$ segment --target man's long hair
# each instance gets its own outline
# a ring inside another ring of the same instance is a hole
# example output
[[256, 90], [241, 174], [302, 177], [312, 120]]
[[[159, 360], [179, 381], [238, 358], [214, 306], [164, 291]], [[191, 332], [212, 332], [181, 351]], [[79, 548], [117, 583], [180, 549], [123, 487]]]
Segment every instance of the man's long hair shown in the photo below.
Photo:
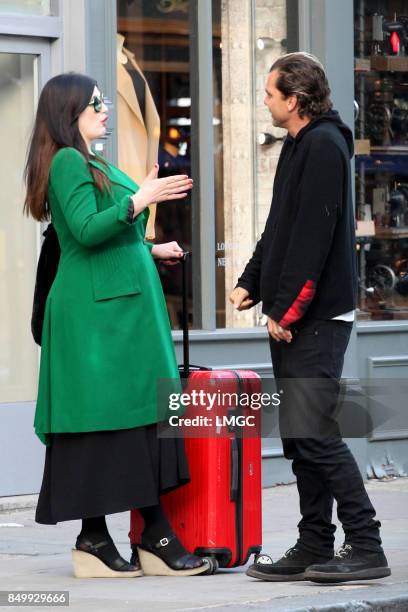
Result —
[[[40, 95], [33, 129], [29, 144], [24, 175], [26, 187], [26, 196], [23, 210], [27, 216], [31, 214], [37, 221], [45, 221], [49, 219], [50, 212], [47, 200], [48, 182], [49, 174], [52, 158], [59, 149], [65, 147], [75, 147], [89, 161], [90, 155], [85, 142], [80, 133], [78, 125], [78, 117], [87, 107], [91, 99], [94, 88], [97, 84], [95, 80], [83, 74], [71, 72], [52, 77], [45, 85]], [[98, 169], [89, 166], [97, 188], [102, 190], [110, 186], [106, 175]], [[98, 157], [98, 160], [104, 163], [103, 159]]]
[[290, 96], [296, 96], [298, 101], [298, 113], [301, 118], [305, 116], [313, 119], [332, 109], [332, 102], [330, 98], [330, 89], [323, 65], [315, 56], [304, 52], [296, 52], [284, 55], [278, 58], [271, 67], [270, 72], [276, 69], [279, 73], [276, 83], [276, 87], [282, 94], [286, 98]]

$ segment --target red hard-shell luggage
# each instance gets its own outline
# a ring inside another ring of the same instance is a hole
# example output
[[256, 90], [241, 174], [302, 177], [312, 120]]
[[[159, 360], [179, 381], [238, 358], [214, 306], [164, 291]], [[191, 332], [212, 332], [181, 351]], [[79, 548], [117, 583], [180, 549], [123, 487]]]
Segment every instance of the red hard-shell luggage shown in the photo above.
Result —
[[[185, 447], [192, 481], [161, 498], [163, 508], [175, 532], [188, 551], [211, 559], [211, 571], [216, 571], [217, 567], [232, 567], [244, 565], [252, 553], [256, 554], [260, 552], [262, 545], [261, 502], [261, 438], [252, 434], [246, 436], [242, 428], [230, 427], [229, 435], [221, 437], [185, 437]], [[247, 370], [212, 370], [189, 365], [187, 310], [186, 269], [183, 261], [183, 333], [184, 363], [180, 374], [188, 379], [187, 387], [215, 385], [217, 380], [229, 391], [239, 393], [260, 393], [261, 381], [257, 373]], [[139, 512], [135, 510], [131, 511], [130, 539], [133, 548], [140, 540], [140, 534], [143, 528], [143, 521]], [[228, 416], [235, 411], [228, 410]]]

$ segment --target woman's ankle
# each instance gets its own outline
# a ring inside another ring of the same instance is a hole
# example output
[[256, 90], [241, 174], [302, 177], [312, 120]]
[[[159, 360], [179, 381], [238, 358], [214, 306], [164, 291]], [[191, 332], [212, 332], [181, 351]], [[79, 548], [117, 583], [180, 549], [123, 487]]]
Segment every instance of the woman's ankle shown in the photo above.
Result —
[[142, 535], [151, 542], [156, 541], [173, 533], [171, 526], [167, 518], [160, 505], [152, 506], [151, 507], [141, 508], [140, 512], [143, 518], [145, 526]]

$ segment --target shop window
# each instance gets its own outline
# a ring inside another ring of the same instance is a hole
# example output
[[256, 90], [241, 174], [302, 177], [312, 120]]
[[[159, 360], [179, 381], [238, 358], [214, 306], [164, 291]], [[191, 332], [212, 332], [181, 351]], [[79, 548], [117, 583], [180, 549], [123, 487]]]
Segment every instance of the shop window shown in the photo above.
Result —
[[360, 280], [358, 319], [363, 320], [408, 320], [408, 0], [356, 0], [354, 4], [355, 14], [355, 88], [356, 110], [356, 205]]
[[46, 16], [51, 14], [51, 0], [0, 0], [0, 13], [4, 13], [20, 15], [37, 15]]
[[[119, 166], [126, 171], [138, 182], [138, 173], [143, 173], [145, 165], [149, 163], [149, 148], [156, 150], [158, 145], [159, 176], [183, 173], [191, 175], [192, 140], [198, 127], [191, 122], [192, 72], [198, 68], [191, 63], [191, 6], [188, 0], [160, 0], [152, 2], [145, 0], [119, 0], [117, 4], [118, 60], [118, 93], [117, 102], [118, 124], [118, 154]], [[199, 247], [194, 241], [193, 222], [200, 216], [192, 211], [192, 199], [190, 194], [186, 199], [157, 205], [155, 225], [156, 242], [165, 242], [175, 240], [194, 255]], [[222, 174], [221, 78], [219, 9], [214, 11], [214, 130], [216, 146], [214, 154], [217, 233], [217, 242], [223, 243]], [[180, 329], [182, 318], [182, 266], [167, 267], [158, 263], [158, 268], [166, 299], [170, 318], [173, 329]], [[216, 260], [217, 305], [217, 321], [222, 327], [225, 302], [223, 267], [221, 258]], [[193, 321], [193, 284], [189, 266], [189, 318], [191, 327], [199, 327], [199, 321]], [[212, 2], [215, 9], [220, 2]]]
[[[194, 86], [198, 71], [207, 70], [212, 72], [212, 127], [213, 151], [201, 166], [213, 164], [214, 213], [215, 225], [214, 245], [211, 253], [200, 253], [200, 217], [208, 202], [193, 202], [191, 196], [182, 202], [159, 204], [155, 223], [156, 241], [176, 240], [196, 257], [200, 255], [202, 265], [215, 266], [214, 287], [209, 287], [217, 328], [251, 327], [265, 323], [259, 307], [243, 312], [236, 312], [229, 303], [228, 297], [252, 252], [264, 226], [271, 201], [273, 179], [280, 150], [283, 131], [272, 127], [270, 117], [263, 104], [265, 80], [270, 66], [279, 55], [285, 52], [286, 26], [286, 4], [281, 3], [272, 9], [258, 0], [253, 4], [243, 0], [227, 1], [211, 0], [212, 26], [212, 64], [196, 66], [194, 11], [199, 0], [117, 0], [118, 48], [126, 50], [118, 61], [118, 87], [123, 89], [126, 80], [127, 96], [137, 100], [138, 127], [150, 117], [150, 134], [158, 114], [160, 121], [159, 150], [160, 175], [194, 172], [194, 156], [201, 147], [198, 120], [192, 122], [192, 107], [196, 103]], [[181, 327], [181, 268], [167, 268], [158, 264], [173, 330]], [[122, 118], [123, 95], [119, 92], [117, 99], [118, 128], [117, 137], [119, 166], [130, 174], [136, 167], [125, 167], [129, 157], [127, 150], [138, 138], [136, 129], [129, 130]], [[190, 269], [189, 319], [191, 327], [201, 327], [197, 301], [209, 298], [196, 292], [197, 278], [192, 278]], [[271, 141], [259, 145], [257, 136], [265, 131], [274, 135]], [[151, 96], [147, 95], [143, 77], [148, 84]], [[202, 181], [208, 180], [205, 175], [198, 178]]]
[[225, 243], [217, 245], [225, 266], [225, 328], [248, 328], [265, 325], [266, 319], [262, 314], [260, 304], [253, 308], [240, 312], [232, 308], [228, 301], [228, 297], [251, 256], [264, 228], [271, 204], [274, 177], [282, 143], [280, 140], [287, 132], [273, 127], [270, 115], [263, 102], [265, 95], [265, 83], [271, 66], [278, 56], [285, 52], [285, 42], [287, 31], [286, 2], [267, 3], [260, 0], [249, 3], [245, 0], [222, 1], [221, 18], [221, 33], [222, 45], [221, 52], [223, 101], [222, 108], [224, 173], [223, 177], [224, 191], [223, 213]]

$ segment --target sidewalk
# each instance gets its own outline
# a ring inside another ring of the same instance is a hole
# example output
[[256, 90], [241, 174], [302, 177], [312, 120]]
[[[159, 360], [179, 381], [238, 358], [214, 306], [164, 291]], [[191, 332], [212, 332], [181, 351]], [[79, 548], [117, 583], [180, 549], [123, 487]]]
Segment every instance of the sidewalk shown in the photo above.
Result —
[[[408, 478], [387, 481], [370, 481], [367, 488], [383, 526], [382, 533], [385, 550], [393, 573], [388, 579], [332, 586], [319, 585], [307, 582], [281, 583], [260, 582], [245, 576], [244, 569], [221, 570], [214, 576], [200, 576], [187, 578], [153, 577], [134, 579], [75, 579], [72, 574], [70, 551], [80, 527], [80, 521], [61, 523], [55, 526], [43, 526], [34, 522], [34, 508], [10, 509], [12, 502], [33, 505], [35, 497], [0, 499], [0, 590], [67, 590], [70, 594], [70, 609], [92, 612], [128, 610], [142, 612], [202, 610], [228, 611], [253, 610], [272, 610], [276, 612], [316, 612], [322, 610], [329, 612], [351, 611], [404, 612], [408, 611]], [[264, 490], [264, 550], [276, 559], [296, 541], [296, 524], [299, 519], [296, 486], [286, 485]], [[128, 513], [108, 516], [110, 531], [123, 556], [129, 558], [128, 537]], [[335, 545], [342, 545], [341, 531]]]

